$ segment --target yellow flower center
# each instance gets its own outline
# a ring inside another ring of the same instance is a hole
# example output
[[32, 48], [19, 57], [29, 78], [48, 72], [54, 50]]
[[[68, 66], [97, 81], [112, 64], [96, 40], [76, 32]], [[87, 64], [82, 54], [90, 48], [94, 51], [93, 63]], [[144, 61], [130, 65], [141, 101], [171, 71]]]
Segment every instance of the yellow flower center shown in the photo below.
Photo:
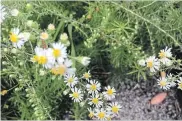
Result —
[[153, 67], [153, 63], [154, 62], [150, 61], [148, 62], [147, 63], [147, 67], [152, 68]]
[[104, 112], [100, 112], [98, 115], [99, 118], [102, 119], [105, 117], [105, 113]]
[[16, 34], [12, 33], [10, 35], [10, 40], [14, 43], [16, 43], [18, 40], [18, 36]]
[[161, 82], [160, 80], [160, 85], [162, 86], [166, 86], [167, 85], [166, 81], [162, 80]]
[[112, 108], [112, 112], [117, 113], [118, 113], [119, 109], [117, 106], [113, 106]]
[[166, 57], [165, 52], [160, 51], [162, 52], [159, 53], [159, 57], [161, 58], [165, 58]]
[[74, 79], [73, 78], [69, 78], [68, 81], [68, 83], [72, 83]]
[[95, 91], [97, 89], [96, 84], [92, 84], [91, 86], [91, 90]]
[[73, 92], [73, 96], [75, 99], [79, 97], [79, 93], [75, 92]]
[[37, 55], [34, 55], [32, 59], [33, 62], [38, 62], [39, 58]]
[[85, 73], [84, 75], [84, 79], [85, 78], [87, 79], [91, 77], [89, 73]]
[[66, 71], [66, 67], [63, 65], [61, 65], [58, 70], [59, 70], [59, 74], [62, 75], [64, 75]]
[[55, 58], [56, 56], [56, 58], [60, 56], [61, 56], [61, 51], [58, 49], [53, 49], [53, 54]]
[[46, 56], [39, 56], [38, 61], [39, 64], [46, 64], [47, 63], [47, 59]]
[[40, 35], [41, 39], [45, 40], [48, 39], [48, 34], [46, 32], [42, 32], [44, 33], [40, 33], [42, 34]]
[[98, 100], [99, 102], [98, 98], [93, 98], [92, 101], [94, 104], [98, 104]]
[[93, 112], [90, 112], [88, 116], [91, 118], [95, 115], [94, 114]]
[[107, 92], [108, 95], [112, 95], [113, 94], [113, 90], [112, 89], [108, 89]]

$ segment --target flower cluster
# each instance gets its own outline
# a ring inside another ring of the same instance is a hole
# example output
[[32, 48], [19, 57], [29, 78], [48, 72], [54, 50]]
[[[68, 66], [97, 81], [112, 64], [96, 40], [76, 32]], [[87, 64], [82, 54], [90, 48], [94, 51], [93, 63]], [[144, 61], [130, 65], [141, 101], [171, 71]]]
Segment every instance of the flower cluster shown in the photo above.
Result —
[[167, 90], [171, 88], [171, 87], [175, 87], [177, 84], [179, 89], [182, 89], [181, 87], [182, 85], [182, 81], [181, 77], [178, 79], [170, 73], [170, 74], [166, 76], [166, 72], [163, 70], [166, 70], [166, 67], [168, 67], [172, 66], [174, 60], [171, 59], [173, 59], [172, 57], [171, 48], [166, 47], [165, 49], [159, 51], [161, 52], [158, 53], [159, 57], [159, 58], [154, 57], [156, 56], [151, 56], [145, 60], [143, 59], [139, 60], [138, 63], [141, 66], [149, 68], [150, 72], [154, 73], [158, 71], [162, 72], [161, 73], [161, 77], [157, 80], [158, 82], [158, 84], [162, 89]]
[[[69, 95], [72, 99], [74, 102], [78, 103], [87, 102], [90, 107], [88, 108], [89, 114], [88, 116], [92, 119], [97, 119], [104, 120], [108, 119], [108, 120], [116, 116], [117, 116], [118, 113], [121, 107], [117, 102], [111, 103], [107, 103], [110, 101], [115, 98], [116, 92], [116, 91], [113, 87], [107, 86], [109, 87], [105, 87], [105, 91], [104, 92], [100, 92], [101, 90], [101, 85], [98, 81], [90, 79], [91, 77], [91, 75], [89, 71], [85, 73], [84, 73], [81, 79], [86, 80], [87, 80], [87, 82], [86, 87], [82, 87], [79, 84], [78, 78], [74, 76], [67, 76], [65, 77], [65, 81], [67, 86], [70, 87], [71, 92]], [[84, 101], [84, 96], [88, 96], [87, 97]]]

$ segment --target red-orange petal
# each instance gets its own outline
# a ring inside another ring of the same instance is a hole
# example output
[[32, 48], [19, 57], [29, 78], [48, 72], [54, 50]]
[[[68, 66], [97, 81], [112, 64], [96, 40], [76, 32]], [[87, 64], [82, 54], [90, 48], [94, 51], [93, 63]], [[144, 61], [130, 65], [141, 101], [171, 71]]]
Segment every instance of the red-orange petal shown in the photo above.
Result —
[[160, 93], [156, 95], [151, 99], [150, 103], [153, 105], [158, 104], [162, 102], [163, 102], [167, 95], [167, 93], [165, 92], [161, 92], [163, 93]]

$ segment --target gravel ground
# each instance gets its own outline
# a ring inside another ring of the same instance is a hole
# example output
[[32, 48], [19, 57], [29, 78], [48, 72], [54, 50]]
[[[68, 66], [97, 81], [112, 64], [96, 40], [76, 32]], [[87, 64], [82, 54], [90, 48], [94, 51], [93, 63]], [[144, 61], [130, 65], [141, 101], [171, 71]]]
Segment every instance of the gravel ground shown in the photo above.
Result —
[[151, 84], [154, 86], [149, 85], [149, 84], [147, 81], [138, 83], [132, 81], [122, 82], [121, 90], [116, 99], [120, 104], [122, 107], [122, 108], [119, 115], [119, 119], [122, 120], [139, 120], [137, 119], [144, 120], [167, 120], [182, 119], [181, 115], [178, 101], [175, 98], [175, 91], [173, 90], [169, 91], [168, 94], [167, 98], [160, 104], [156, 105], [150, 105], [149, 101], [150, 103], [151, 98], [160, 92], [162, 92], [162, 91], [157, 84]]

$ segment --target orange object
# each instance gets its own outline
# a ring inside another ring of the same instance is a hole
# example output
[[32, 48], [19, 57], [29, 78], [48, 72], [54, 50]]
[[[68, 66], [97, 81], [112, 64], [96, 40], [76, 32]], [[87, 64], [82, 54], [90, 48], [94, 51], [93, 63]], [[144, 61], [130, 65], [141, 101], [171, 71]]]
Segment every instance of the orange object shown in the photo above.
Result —
[[166, 72], [162, 71], [161, 73], [161, 77], [164, 78], [166, 77]]
[[1, 95], [5, 96], [3, 95], [7, 94], [8, 90], [2, 90], [1, 93]]
[[150, 102], [152, 105], [159, 104], [164, 101], [165, 97], [166, 99], [167, 93], [165, 92], [161, 92], [163, 93], [160, 93], [156, 95], [152, 98]]

